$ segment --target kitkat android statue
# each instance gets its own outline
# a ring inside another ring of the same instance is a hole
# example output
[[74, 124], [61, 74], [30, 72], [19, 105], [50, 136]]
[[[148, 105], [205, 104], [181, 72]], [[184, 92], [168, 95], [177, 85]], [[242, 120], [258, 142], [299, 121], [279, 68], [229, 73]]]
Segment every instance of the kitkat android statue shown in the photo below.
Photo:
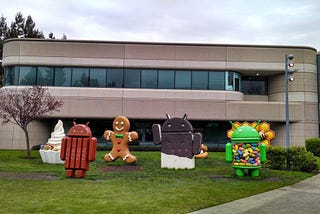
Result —
[[234, 128], [233, 132], [231, 136], [231, 143], [226, 144], [226, 162], [232, 162], [235, 170], [235, 174], [238, 176], [244, 176], [246, 169], [249, 175], [255, 177], [259, 176], [259, 170], [261, 167], [261, 163], [266, 162], [266, 144], [260, 143], [261, 139], [260, 135], [256, 128], [259, 125], [260, 121], [253, 126], [248, 125], [244, 125], [237, 127], [230, 120], [230, 122]]
[[86, 173], [89, 169], [89, 162], [95, 161], [96, 156], [97, 140], [96, 138], [92, 137], [92, 133], [90, 127], [89, 129], [88, 124], [78, 124], [74, 123], [74, 126], [68, 131], [68, 135], [62, 139], [61, 151], [60, 155], [60, 159], [65, 161], [64, 165], [66, 172], [67, 177], [74, 177], [76, 172], [78, 178], [84, 178], [86, 175]]

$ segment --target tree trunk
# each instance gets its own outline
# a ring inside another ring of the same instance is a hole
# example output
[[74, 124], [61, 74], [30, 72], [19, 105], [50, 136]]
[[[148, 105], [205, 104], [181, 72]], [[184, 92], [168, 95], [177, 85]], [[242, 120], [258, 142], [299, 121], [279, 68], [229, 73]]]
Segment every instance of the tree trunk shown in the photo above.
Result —
[[26, 144], [27, 158], [30, 159], [31, 159], [30, 146], [29, 139], [29, 135], [27, 129], [28, 128], [23, 128], [24, 134], [25, 132]]

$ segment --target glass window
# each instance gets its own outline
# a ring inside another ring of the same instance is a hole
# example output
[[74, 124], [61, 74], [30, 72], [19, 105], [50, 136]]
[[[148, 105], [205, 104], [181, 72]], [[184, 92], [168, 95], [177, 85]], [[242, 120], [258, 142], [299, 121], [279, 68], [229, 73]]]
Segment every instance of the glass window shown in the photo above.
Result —
[[173, 70], [159, 70], [158, 75], [158, 88], [163, 89], [173, 89], [174, 87], [174, 74], [175, 74]]
[[241, 77], [242, 76], [238, 73], [234, 72], [234, 90], [236, 91], [240, 91], [241, 85], [241, 81], [240, 83]]
[[178, 89], [191, 89], [191, 71], [186, 71], [178, 70], [180, 71], [176, 71], [175, 76], [175, 88]]
[[114, 68], [112, 69], [108, 69], [107, 72], [107, 87], [120, 88], [124, 87], [123, 86], [123, 69]]
[[67, 87], [71, 86], [71, 68], [69, 67], [56, 67], [55, 70], [55, 76], [54, 85], [57, 86], [62, 86]]
[[263, 77], [242, 77], [241, 84], [241, 90], [244, 94], [251, 95], [266, 95], [267, 93], [267, 80]]
[[234, 87], [233, 76], [233, 72], [231, 72], [227, 71], [226, 74], [226, 86], [225, 90], [234, 90], [234, 89], [233, 85]]
[[38, 67], [37, 78], [37, 85], [48, 86], [52, 86], [53, 84], [53, 71], [54, 71], [53, 67]]
[[193, 71], [192, 74], [192, 89], [199, 90], [207, 90], [208, 88], [208, 72], [204, 71]]
[[20, 69], [19, 81], [19, 85], [35, 85], [36, 83], [36, 67], [26, 66], [21, 66]]
[[77, 87], [84, 87], [88, 86], [89, 68], [73, 68], [72, 71], [72, 86]]
[[105, 87], [106, 81], [106, 69], [100, 68], [90, 68], [90, 73], [89, 86], [92, 87]]
[[151, 70], [141, 70], [141, 87], [144, 88], [156, 88], [158, 87], [157, 80], [158, 73], [157, 70], [153, 70], [149, 69]]
[[19, 67], [17, 66], [11, 66], [9, 67], [5, 67], [4, 70], [4, 85], [8, 86], [9, 85], [17, 85], [18, 81], [19, 73]]
[[124, 87], [127, 88], [140, 88], [140, 70], [138, 69], [125, 69], [124, 72]]
[[209, 74], [209, 90], [225, 90], [225, 72], [221, 71], [210, 71]]

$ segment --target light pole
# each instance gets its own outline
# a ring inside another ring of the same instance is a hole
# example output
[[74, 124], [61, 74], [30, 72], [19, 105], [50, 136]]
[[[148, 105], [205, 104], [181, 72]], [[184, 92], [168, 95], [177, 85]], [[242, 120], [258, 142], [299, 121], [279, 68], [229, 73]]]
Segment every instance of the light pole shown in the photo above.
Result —
[[[289, 117], [289, 100], [288, 87], [289, 81], [294, 81], [294, 77], [293, 76], [289, 78], [288, 73], [293, 74], [294, 72], [293, 68], [294, 66], [293, 60], [294, 56], [291, 54], [285, 54], [285, 98], [286, 122], [286, 150], [288, 150], [290, 146], [290, 136]], [[290, 170], [290, 164], [289, 159], [287, 154], [287, 170]]]

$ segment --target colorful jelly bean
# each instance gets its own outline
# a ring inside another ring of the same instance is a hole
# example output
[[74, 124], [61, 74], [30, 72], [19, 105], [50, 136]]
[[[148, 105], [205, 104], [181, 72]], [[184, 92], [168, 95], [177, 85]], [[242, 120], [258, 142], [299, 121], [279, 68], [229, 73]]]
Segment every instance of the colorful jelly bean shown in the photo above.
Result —
[[260, 154], [259, 145], [255, 143], [251, 144], [245, 144], [239, 143], [233, 145], [232, 150], [234, 157], [233, 162], [235, 167], [236, 166], [259, 166], [260, 164]]

